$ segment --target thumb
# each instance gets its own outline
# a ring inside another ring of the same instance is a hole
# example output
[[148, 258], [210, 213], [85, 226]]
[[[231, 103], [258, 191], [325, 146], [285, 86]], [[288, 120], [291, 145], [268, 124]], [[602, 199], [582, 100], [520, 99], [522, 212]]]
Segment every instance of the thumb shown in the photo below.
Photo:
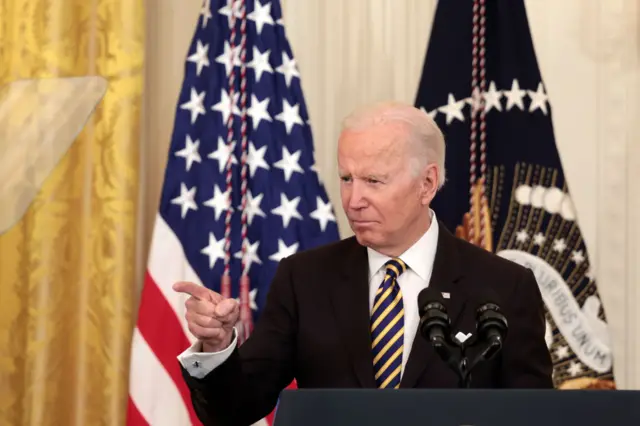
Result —
[[227, 322], [233, 320], [234, 315], [238, 313], [238, 302], [234, 299], [229, 298], [224, 300], [223, 300], [216, 305], [215, 314], [221, 321]]

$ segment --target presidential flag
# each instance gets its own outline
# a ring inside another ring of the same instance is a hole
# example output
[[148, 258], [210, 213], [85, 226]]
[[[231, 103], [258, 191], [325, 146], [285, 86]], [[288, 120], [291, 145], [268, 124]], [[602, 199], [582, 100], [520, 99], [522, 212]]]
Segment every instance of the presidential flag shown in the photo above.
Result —
[[198, 424], [176, 357], [194, 341], [184, 320], [184, 297], [172, 291], [172, 284], [180, 280], [195, 281], [225, 296], [237, 298], [241, 303], [240, 342], [246, 340], [263, 309], [270, 282], [281, 259], [294, 253], [340, 239], [335, 215], [315, 166], [313, 140], [300, 80], [300, 73], [285, 32], [280, 2], [276, 0], [234, 1], [206, 0], [203, 6], [185, 63], [184, 79], [177, 103], [174, 126], [137, 324], [133, 340], [128, 425], [183, 425]]
[[554, 382], [557, 388], [614, 388], [613, 363], [609, 329], [584, 240], [554, 138], [551, 102], [540, 73], [529, 28], [525, 7], [522, 0], [439, 1], [415, 104], [434, 118], [443, 131], [446, 141], [446, 184], [432, 202], [439, 218], [457, 235], [501, 256], [527, 266], [534, 271], [546, 308], [546, 339], [554, 364]]

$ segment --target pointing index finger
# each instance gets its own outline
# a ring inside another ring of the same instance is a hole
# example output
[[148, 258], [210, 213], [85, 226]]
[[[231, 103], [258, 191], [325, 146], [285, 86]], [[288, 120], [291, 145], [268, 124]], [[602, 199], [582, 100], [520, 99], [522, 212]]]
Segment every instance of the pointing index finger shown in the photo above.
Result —
[[213, 302], [215, 301], [212, 296], [212, 292], [206, 288], [202, 286], [192, 282], [185, 282], [183, 281], [175, 283], [172, 287], [174, 291], [181, 293], [187, 294], [201, 300], [209, 301]]

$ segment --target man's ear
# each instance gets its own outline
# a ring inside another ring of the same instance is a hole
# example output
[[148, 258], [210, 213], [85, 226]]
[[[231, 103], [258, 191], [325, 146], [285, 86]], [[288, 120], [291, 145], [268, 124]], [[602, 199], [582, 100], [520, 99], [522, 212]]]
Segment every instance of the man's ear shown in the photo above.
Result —
[[438, 188], [439, 174], [438, 168], [436, 164], [430, 163], [423, 170], [421, 177], [421, 183], [420, 200], [423, 205], [429, 205], [435, 196], [437, 192]]

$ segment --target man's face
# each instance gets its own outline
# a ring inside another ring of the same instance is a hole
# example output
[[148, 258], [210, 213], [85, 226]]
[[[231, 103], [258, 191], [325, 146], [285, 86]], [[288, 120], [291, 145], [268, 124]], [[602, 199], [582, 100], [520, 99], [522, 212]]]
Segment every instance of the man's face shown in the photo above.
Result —
[[416, 238], [416, 229], [419, 223], [424, 223], [425, 208], [431, 200], [436, 188], [429, 188], [430, 180], [424, 177], [435, 177], [435, 165], [428, 165], [424, 173], [412, 174], [407, 129], [400, 124], [386, 123], [355, 132], [347, 130], [342, 133], [338, 145], [338, 163], [340, 178], [341, 201], [351, 227], [359, 243], [379, 251], [389, 253], [406, 244], [408, 240]]

